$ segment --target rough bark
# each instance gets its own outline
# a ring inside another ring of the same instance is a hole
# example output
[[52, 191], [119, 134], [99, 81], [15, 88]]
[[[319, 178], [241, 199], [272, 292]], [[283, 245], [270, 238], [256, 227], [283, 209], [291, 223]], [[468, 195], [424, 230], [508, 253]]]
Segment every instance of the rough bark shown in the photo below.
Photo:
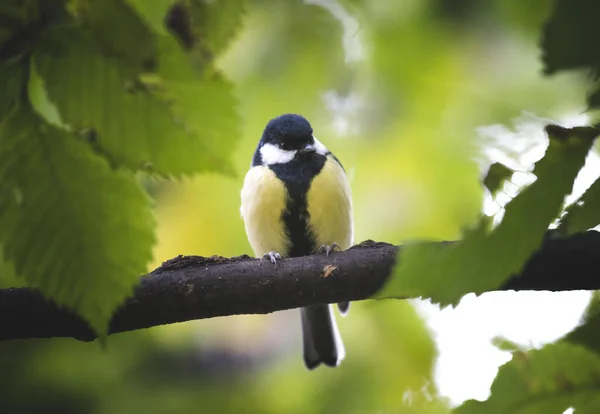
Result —
[[[180, 256], [166, 262], [160, 267], [142, 278], [133, 296], [115, 313], [110, 326], [110, 334], [191, 320], [238, 314], [261, 314], [315, 304], [362, 300], [370, 297], [382, 286], [389, 275], [401, 247], [367, 241], [344, 252], [337, 252], [328, 257], [321, 255], [285, 259], [275, 266], [268, 261], [253, 259], [246, 256], [229, 258], [218, 257]], [[519, 275], [515, 275], [497, 290], [538, 290], [559, 291], [600, 289], [600, 233], [591, 231], [565, 239], [547, 238], [540, 250], [532, 256]], [[24, 288], [0, 289], [0, 340], [23, 338], [72, 337], [82, 340], [93, 340], [95, 336], [86, 323], [68, 310], [58, 307], [35, 290]]]

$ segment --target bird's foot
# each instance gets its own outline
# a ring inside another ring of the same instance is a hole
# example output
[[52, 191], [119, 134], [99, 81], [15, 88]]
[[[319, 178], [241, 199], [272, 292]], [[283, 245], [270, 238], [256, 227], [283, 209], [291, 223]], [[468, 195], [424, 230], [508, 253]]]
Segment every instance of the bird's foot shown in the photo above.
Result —
[[329, 256], [331, 252], [335, 250], [336, 248], [341, 252], [342, 250], [340, 246], [336, 243], [334, 242], [330, 245], [326, 245], [328, 244], [321, 245], [317, 251], [317, 253], [321, 254], [325, 253], [326, 256]]
[[261, 260], [269, 259], [271, 263], [276, 264], [277, 264], [277, 260], [281, 260], [282, 259], [281, 255], [277, 252], [273, 251], [267, 252], [269, 253], [264, 254]]

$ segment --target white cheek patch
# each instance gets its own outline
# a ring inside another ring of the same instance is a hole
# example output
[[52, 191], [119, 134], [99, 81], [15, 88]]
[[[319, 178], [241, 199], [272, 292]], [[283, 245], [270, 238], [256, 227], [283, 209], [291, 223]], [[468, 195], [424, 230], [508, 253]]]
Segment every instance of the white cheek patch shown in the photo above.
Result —
[[314, 142], [314, 146], [318, 154], [324, 155], [328, 155], [330, 152], [317, 138], [313, 136]]
[[260, 149], [261, 158], [263, 163], [267, 165], [278, 164], [284, 164], [289, 162], [293, 160], [296, 154], [296, 150], [284, 150], [275, 145], [267, 143], [263, 145]]

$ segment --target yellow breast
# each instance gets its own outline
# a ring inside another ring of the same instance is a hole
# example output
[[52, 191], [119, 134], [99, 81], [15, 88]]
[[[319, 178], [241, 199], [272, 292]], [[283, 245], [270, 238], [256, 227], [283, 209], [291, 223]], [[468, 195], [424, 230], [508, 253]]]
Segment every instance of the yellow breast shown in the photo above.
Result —
[[251, 168], [245, 176], [244, 184], [241, 194], [241, 214], [243, 218], [248, 239], [256, 257], [261, 257], [272, 250], [284, 254], [288, 249], [288, 241], [281, 218], [286, 205], [287, 192], [284, 185], [267, 166], [256, 166]]
[[307, 195], [308, 209], [310, 216], [310, 226], [313, 233], [316, 237], [316, 247], [325, 244], [329, 245], [335, 242], [344, 250], [352, 246], [353, 242], [353, 227], [351, 190], [347, 177], [340, 165], [328, 156], [322, 171], [313, 179]]

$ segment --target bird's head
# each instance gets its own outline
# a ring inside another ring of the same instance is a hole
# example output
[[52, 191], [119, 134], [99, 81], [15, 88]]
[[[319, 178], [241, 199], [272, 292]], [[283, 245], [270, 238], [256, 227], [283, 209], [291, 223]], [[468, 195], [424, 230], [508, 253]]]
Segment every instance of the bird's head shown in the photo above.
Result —
[[269, 121], [260, 140], [255, 157], [254, 163], [266, 165], [277, 164], [284, 164], [296, 159], [305, 159], [309, 160], [319, 155], [323, 156], [327, 153], [327, 149], [314, 137], [312, 128], [309, 122], [302, 116], [295, 114], [284, 114]]

